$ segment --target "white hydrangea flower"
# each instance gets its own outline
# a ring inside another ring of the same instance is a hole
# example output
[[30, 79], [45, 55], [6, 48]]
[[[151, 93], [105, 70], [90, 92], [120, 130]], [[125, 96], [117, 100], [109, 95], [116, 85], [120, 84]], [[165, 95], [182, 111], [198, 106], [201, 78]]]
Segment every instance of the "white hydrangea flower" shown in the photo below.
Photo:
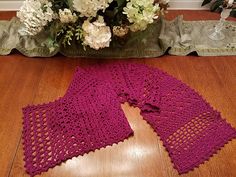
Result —
[[23, 24], [25, 26], [19, 30], [19, 33], [22, 35], [35, 35], [42, 31], [45, 26], [54, 19], [55, 15], [52, 9], [51, 10], [52, 4], [52, 3], [47, 0], [39, 0], [41, 1], [33, 0], [27, 0], [23, 2], [23, 6], [21, 7], [19, 12], [17, 12], [17, 16]]
[[154, 4], [154, 0], [127, 0], [129, 1], [124, 9], [124, 11], [123, 13], [127, 15], [129, 22], [131, 23], [130, 30], [134, 32], [138, 31], [142, 31], [146, 29], [148, 25], [149, 24], [153, 23], [157, 13], [160, 10], [159, 5], [160, 4]]
[[97, 50], [101, 48], [109, 47], [111, 40], [111, 32], [110, 27], [105, 24], [103, 17], [99, 16], [98, 20], [92, 23], [91, 24], [89, 20], [84, 21], [82, 28], [84, 32], [84, 42], [83, 40], [84, 45], [87, 45], [91, 47], [92, 48]]
[[73, 6], [77, 12], [80, 12], [82, 17], [96, 17], [98, 11], [101, 10], [105, 11], [105, 10], [113, 0], [73, 0]]
[[59, 17], [61, 22], [64, 23], [74, 23], [76, 22], [78, 18], [74, 12], [73, 15], [70, 9], [66, 9], [62, 10], [60, 8], [59, 13]]
[[42, 4], [46, 4], [50, 1], [47, 0], [37, 0]]

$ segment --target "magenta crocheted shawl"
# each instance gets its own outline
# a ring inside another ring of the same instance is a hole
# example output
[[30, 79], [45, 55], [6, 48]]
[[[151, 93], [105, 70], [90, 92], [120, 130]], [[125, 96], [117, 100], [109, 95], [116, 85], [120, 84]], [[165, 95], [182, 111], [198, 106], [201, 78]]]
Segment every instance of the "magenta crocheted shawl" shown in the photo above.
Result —
[[180, 174], [185, 173], [197, 167], [211, 156], [226, 143], [230, 140], [236, 137], [236, 130], [221, 117], [220, 113], [213, 109], [198, 93], [182, 82], [174, 78], [166, 73], [155, 68], [150, 68], [144, 65], [137, 64], [117, 63], [110, 64], [100, 64], [87, 68], [82, 68], [78, 67], [71, 83], [65, 95], [57, 100], [47, 104], [28, 106], [23, 109], [23, 142], [25, 166], [27, 172], [32, 176], [39, 174], [69, 159], [121, 141], [134, 134], [121, 108], [120, 104], [126, 102], [133, 106], [140, 108], [142, 116], [151, 126], [160, 137], [172, 161], [174, 166]]

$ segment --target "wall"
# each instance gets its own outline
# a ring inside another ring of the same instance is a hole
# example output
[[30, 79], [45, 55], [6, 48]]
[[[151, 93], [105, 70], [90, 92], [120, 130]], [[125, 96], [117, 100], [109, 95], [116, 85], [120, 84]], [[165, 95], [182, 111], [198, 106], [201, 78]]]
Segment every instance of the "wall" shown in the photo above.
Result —
[[[194, 10], [203, 9], [208, 9], [208, 7], [201, 7], [201, 4], [203, 0], [170, 0], [170, 9], [187, 9], [191, 10], [196, 9]], [[21, 5], [23, 0], [17, 0], [19, 1], [13, 0], [0, 0], [0, 11], [11, 11], [18, 10]]]

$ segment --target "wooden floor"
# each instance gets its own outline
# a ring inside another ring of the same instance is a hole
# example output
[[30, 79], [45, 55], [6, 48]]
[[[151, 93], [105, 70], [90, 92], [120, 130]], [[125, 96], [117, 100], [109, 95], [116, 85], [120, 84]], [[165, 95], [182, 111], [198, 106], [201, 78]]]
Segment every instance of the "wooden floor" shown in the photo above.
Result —
[[[0, 177], [24, 177], [28, 176], [24, 170], [23, 154], [21, 138], [22, 124], [22, 115], [21, 108], [29, 104], [36, 104], [51, 101], [64, 94], [70, 82], [77, 65], [91, 65], [102, 60], [86, 59], [74, 59], [58, 56], [51, 58], [27, 58], [17, 53], [0, 57]], [[129, 121], [136, 135], [122, 143], [93, 152], [86, 155], [74, 158], [42, 174], [43, 177], [175, 177], [179, 176], [176, 170], [173, 169], [170, 159], [160, 140], [146, 122], [142, 120], [138, 108], [131, 108], [126, 104], [122, 106]], [[129, 60], [131, 62], [144, 63], [151, 66], [160, 68], [180, 79], [198, 91], [217, 109], [222, 112], [222, 115], [236, 128], [236, 57], [204, 57], [190, 56], [186, 57], [168, 56], [158, 58], [150, 59]], [[181, 175], [184, 177], [236, 177], [236, 139], [228, 144], [216, 155], [203, 165], [187, 174]], [[170, 20], [178, 14], [184, 14], [184, 19], [188, 20], [209, 19], [217, 19], [220, 15], [202, 11], [172, 11], [167, 16]], [[10, 19], [16, 13], [10, 12], [0, 12], [0, 19]], [[106, 60], [106, 62], [112, 62], [112, 60]]]

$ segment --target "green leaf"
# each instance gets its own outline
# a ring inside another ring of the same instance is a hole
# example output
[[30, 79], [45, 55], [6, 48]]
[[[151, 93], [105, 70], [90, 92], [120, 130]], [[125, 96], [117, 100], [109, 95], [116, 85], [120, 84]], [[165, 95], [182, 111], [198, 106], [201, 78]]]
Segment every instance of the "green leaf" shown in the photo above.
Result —
[[82, 27], [78, 26], [77, 25], [75, 32], [75, 36], [77, 41], [83, 41], [84, 36], [83, 35], [83, 31]]
[[117, 4], [118, 4], [118, 8], [122, 6], [126, 3], [126, 0], [116, 0]]
[[115, 11], [110, 10], [106, 10], [105, 13], [106, 16], [112, 19], [113, 17], [114, 19], [114, 17], [117, 12]]
[[69, 8], [68, 3], [68, 1], [66, 0], [67, 1], [58, 0], [54, 0], [52, 3], [52, 7], [53, 11], [59, 12], [60, 8], [61, 9]]
[[218, 0], [214, 2], [210, 8], [211, 11], [216, 11], [222, 4], [223, 6], [223, 1], [222, 0]]
[[210, 3], [212, 0], [204, 0], [202, 4], [202, 6], [203, 6]]
[[67, 3], [71, 11], [72, 10], [74, 9], [73, 4], [73, 0], [67, 0]]

